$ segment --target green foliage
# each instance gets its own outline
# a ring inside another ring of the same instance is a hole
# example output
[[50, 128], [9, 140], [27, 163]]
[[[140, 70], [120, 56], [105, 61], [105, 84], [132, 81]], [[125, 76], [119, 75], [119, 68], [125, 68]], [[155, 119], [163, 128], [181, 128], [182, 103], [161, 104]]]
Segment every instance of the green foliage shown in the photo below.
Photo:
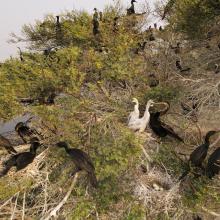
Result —
[[189, 37], [194, 38], [200, 38], [206, 36], [208, 31], [207, 30], [208, 28], [213, 26], [213, 22], [215, 22], [215, 20], [220, 13], [219, 11], [220, 7], [220, 1], [214, 1], [204, 0], [206, 1], [198, 0], [178, 0], [175, 4], [175, 9], [170, 19], [171, 23], [175, 25], [177, 31], [182, 31], [183, 33], [187, 33]]
[[144, 100], [148, 101], [146, 100], [152, 99], [159, 102], [164, 101], [172, 101], [177, 99], [179, 95], [180, 90], [179, 89], [172, 86], [162, 86], [164, 87], [159, 86], [155, 88], [153, 88], [146, 93], [145, 92]]

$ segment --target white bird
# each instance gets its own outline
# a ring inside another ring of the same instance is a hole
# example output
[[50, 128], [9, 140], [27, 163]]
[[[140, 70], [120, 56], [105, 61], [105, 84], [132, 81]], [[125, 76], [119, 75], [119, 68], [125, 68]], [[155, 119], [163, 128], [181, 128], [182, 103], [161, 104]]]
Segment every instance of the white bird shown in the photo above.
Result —
[[139, 118], [135, 120], [129, 124], [129, 128], [135, 131], [144, 132], [144, 131], [146, 128], [149, 122], [150, 118], [149, 108], [152, 106], [153, 106], [154, 102], [151, 100], [150, 99], [147, 103], [145, 112], [143, 117], [141, 118]]
[[140, 114], [139, 109], [139, 103], [137, 99], [135, 98], [133, 98], [132, 102], [135, 103], [134, 109], [135, 110], [131, 112], [128, 118], [128, 125], [130, 125], [134, 120], [139, 119]]

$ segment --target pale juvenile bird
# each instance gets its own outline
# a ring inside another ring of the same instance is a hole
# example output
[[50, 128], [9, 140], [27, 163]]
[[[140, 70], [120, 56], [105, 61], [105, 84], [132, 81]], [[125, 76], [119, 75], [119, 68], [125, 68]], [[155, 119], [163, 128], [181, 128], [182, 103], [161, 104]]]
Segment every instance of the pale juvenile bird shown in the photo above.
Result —
[[131, 112], [128, 118], [128, 125], [130, 125], [134, 120], [139, 119], [140, 114], [139, 107], [139, 103], [137, 99], [135, 98], [133, 98], [132, 102], [135, 103], [134, 109], [135, 110]]
[[144, 132], [144, 131], [146, 128], [149, 122], [150, 118], [149, 108], [152, 106], [153, 106], [154, 102], [151, 100], [150, 99], [147, 103], [145, 112], [143, 117], [141, 118], [139, 118], [135, 120], [129, 124], [129, 128], [135, 131]]

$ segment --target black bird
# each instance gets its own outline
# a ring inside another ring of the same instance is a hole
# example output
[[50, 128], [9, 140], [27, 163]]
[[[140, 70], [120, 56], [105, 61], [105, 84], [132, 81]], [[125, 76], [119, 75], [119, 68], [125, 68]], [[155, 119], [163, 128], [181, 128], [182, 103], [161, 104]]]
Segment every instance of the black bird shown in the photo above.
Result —
[[32, 129], [24, 123], [22, 122], [20, 122], [16, 124], [15, 129], [15, 130], [24, 142], [25, 143], [29, 142], [25, 139], [31, 140], [30, 139], [35, 136], [39, 136], [42, 137], [42, 135], [38, 133], [35, 129]]
[[30, 151], [29, 152], [25, 152], [19, 153], [15, 155], [14, 154], [11, 158], [4, 162], [4, 168], [2, 172], [1, 170], [0, 177], [1, 177], [7, 174], [12, 167], [15, 166], [17, 170], [18, 171], [23, 169], [33, 162], [33, 161], [36, 156], [36, 152], [38, 148], [40, 145], [39, 141], [37, 138], [33, 138], [31, 141]]
[[16, 153], [18, 152], [12, 147], [12, 145], [9, 140], [1, 135], [0, 136], [0, 147], [4, 147], [8, 152], [9, 154]]
[[113, 26], [113, 32], [116, 33], [119, 29], [119, 22], [118, 22], [120, 17], [116, 16], [114, 19]]
[[99, 16], [98, 12], [96, 8], [94, 8], [93, 21], [93, 34], [96, 35], [100, 33], [99, 26]]
[[150, 88], [153, 88], [158, 86], [159, 85], [159, 81], [155, 74], [153, 73], [151, 73], [148, 78], [148, 84]]
[[135, 0], [131, 0], [131, 7], [127, 9], [127, 15], [130, 15], [135, 14], [134, 2], [137, 2]]
[[138, 47], [136, 48], [134, 52], [136, 53], [134, 54], [138, 54], [140, 51], [144, 51], [147, 43], [145, 40], [143, 43], [138, 42], [140, 43], [138, 43]]
[[208, 150], [210, 145], [210, 138], [219, 131], [209, 131], [206, 135], [204, 139], [204, 143], [196, 148], [191, 154], [190, 157], [189, 161], [195, 166], [197, 167], [201, 167], [203, 162], [205, 159], [207, 155]]
[[181, 65], [179, 60], [177, 60], [176, 63], [176, 68], [181, 72], [186, 72], [191, 70], [191, 68], [187, 67], [183, 68], [182, 65]]
[[76, 167], [73, 173], [71, 174], [73, 175], [77, 172], [84, 170], [88, 173], [92, 186], [96, 188], [98, 185], [98, 183], [95, 174], [95, 168], [91, 160], [91, 159], [86, 153], [79, 149], [73, 148], [71, 149], [69, 148], [67, 143], [65, 142], [60, 142], [56, 144], [59, 147], [64, 148], [69, 155], [73, 161]]
[[220, 72], [219, 65], [217, 64], [215, 64], [215, 74], [218, 74]]
[[161, 25], [159, 28], [159, 31], [163, 31], [163, 29]]
[[24, 61], [23, 54], [20, 48], [21, 47], [18, 47], [19, 51], [20, 62], [21, 60], [23, 62]]
[[208, 163], [206, 169], [207, 176], [210, 178], [212, 178], [216, 175], [219, 174], [220, 170], [220, 148], [217, 148], [210, 156], [208, 160]]
[[171, 127], [163, 122], [161, 122], [160, 117], [161, 115], [166, 113], [169, 109], [169, 104], [167, 103], [168, 106], [165, 112], [160, 112], [150, 113], [150, 120], [149, 125], [150, 127], [156, 135], [160, 137], [164, 137], [169, 136], [174, 138], [181, 142], [184, 142], [182, 138], [177, 134], [174, 131]]
[[56, 16], [56, 26], [59, 27], [60, 27], [60, 16]]
[[204, 143], [199, 146], [190, 154], [189, 163], [188, 169], [185, 171], [179, 179], [180, 180], [187, 176], [190, 171], [191, 167], [189, 166], [191, 165], [195, 167], [199, 167], [202, 168], [202, 164], [205, 159], [207, 155], [210, 144], [210, 140], [211, 136], [212, 136], [218, 132], [220, 131], [210, 131], [205, 135], [204, 142]]

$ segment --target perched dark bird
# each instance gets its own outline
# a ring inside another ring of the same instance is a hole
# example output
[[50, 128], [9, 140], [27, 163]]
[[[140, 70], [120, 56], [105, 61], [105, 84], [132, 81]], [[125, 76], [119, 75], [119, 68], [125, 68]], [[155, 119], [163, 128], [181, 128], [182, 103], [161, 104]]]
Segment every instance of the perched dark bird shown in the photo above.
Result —
[[117, 32], [119, 29], [119, 21], [118, 23], [120, 16], [119, 18], [118, 16], [114, 18], [113, 27], [113, 32]]
[[62, 42], [63, 35], [62, 32], [60, 20], [60, 16], [56, 16], [56, 23], [55, 27], [56, 35], [56, 39], [59, 46]]
[[159, 81], [155, 74], [153, 73], [151, 73], [148, 78], [148, 84], [150, 88], [153, 88], [158, 86], [159, 85]]
[[157, 23], [154, 23], [154, 29], [158, 30], [157, 29]]
[[153, 33], [154, 32], [152, 32], [149, 37], [149, 41], [155, 41], [156, 38], [155, 37]]
[[19, 51], [19, 55], [21, 63], [22, 62], [24, 62], [24, 59], [23, 54], [20, 47], [18, 47]]
[[33, 161], [36, 156], [36, 152], [38, 148], [40, 145], [39, 141], [37, 138], [33, 138], [31, 142], [30, 150], [29, 152], [25, 152], [19, 153], [15, 155], [14, 155], [6, 161], [4, 163], [4, 169], [1, 171], [0, 176], [1, 177], [7, 174], [12, 167], [15, 166], [17, 170], [18, 171], [25, 168], [26, 167], [33, 162]]
[[9, 140], [1, 135], [0, 136], [0, 147], [2, 147], [6, 149], [9, 154], [16, 153], [18, 152], [12, 147], [12, 145]]
[[60, 27], [60, 16], [56, 16], [56, 26], [59, 27]]
[[177, 60], [176, 63], [176, 68], [181, 72], [186, 72], [191, 70], [191, 68], [187, 67], [185, 67], [183, 68], [179, 60]]
[[204, 143], [196, 148], [191, 154], [190, 157], [189, 161], [192, 162], [190, 163], [197, 167], [201, 167], [203, 162], [205, 159], [207, 155], [208, 150], [210, 145], [210, 138], [219, 131], [210, 131], [205, 135], [204, 142]]
[[[177, 134], [174, 131], [171, 127], [163, 122], [161, 122], [160, 117], [163, 114], [160, 112], [156, 112], [154, 113], [150, 113], [150, 120], [149, 125], [150, 127], [156, 135], [160, 137], [164, 137], [169, 136], [174, 138], [181, 142], [184, 142], [182, 138]], [[168, 111], [169, 107], [169, 104], [167, 103], [168, 106], [164, 114]]]
[[177, 46], [173, 47], [175, 46], [171, 46], [171, 49], [173, 49], [175, 53], [175, 54], [179, 54], [181, 51], [181, 46], [180, 48], [181, 44], [179, 41], [177, 44]]
[[135, 14], [134, 2], [137, 2], [135, 0], [131, 0], [131, 7], [127, 9], [127, 15], [130, 15]]
[[103, 13], [101, 12], [99, 12], [99, 17], [100, 21], [103, 21]]
[[96, 35], [100, 33], [99, 26], [99, 16], [98, 12], [96, 8], [94, 8], [93, 21], [93, 34]]
[[208, 163], [206, 169], [207, 176], [210, 178], [213, 178], [214, 176], [219, 174], [220, 170], [220, 148], [217, 148], [210, 156], [208, 160]]
[[210, 144], [210, 140], [211, 136], [212, 136], [218, 132], [220, 131], [210, 131], [205, 135], [204, 142], [204, 143], [199, 146], [190, 154], [189, 163], [188, 169], [185, 171], [179, 179], [180, 180], [187, 176], [190, 171], [191, 167], [191, 165], [195, 167], [199, 167], [202, 168], [202, 164], [205, 159], [207, 155]]
[[73, 173], [71, 174], [73, 175], [77, 172], [84, 170], [88, 173], [90, 180], [91, 183], [93, 187], [97, 187], [98, 185], [98, 183], [95, 174], [95, 168], [91, 160], [91, 159], [86, 153], [79, 149], [73, 148], [72, 149], [67, 146], [69, 145], [65, 142], [60, 142], [56, 144], [59, 147], [64, 148], [73, 161], [76, 167]]
[[27, 141], [36, 136], [38, 136], [42, 137], [42, 135], [38, 133], [35, 129], [32, 129], [24, 123], [22, 122], [20, 122], [16, 124], [15, 129], [15, 130], [24, 142], [25, 143], [29, 142]]
[[215, 74], [218, 74], [220, 72], [219, 65], [217, 64], [215, 64]]
[[135, 54], [137, 54], [141, 51], [144, 51], [147, 43], [145, 40], [143, 43], [140, 43], [139, 41], [138, 46], [135, 50]]
[[163, 31], [163, 29], [161, 25], [159, 28], [159, 31]]

